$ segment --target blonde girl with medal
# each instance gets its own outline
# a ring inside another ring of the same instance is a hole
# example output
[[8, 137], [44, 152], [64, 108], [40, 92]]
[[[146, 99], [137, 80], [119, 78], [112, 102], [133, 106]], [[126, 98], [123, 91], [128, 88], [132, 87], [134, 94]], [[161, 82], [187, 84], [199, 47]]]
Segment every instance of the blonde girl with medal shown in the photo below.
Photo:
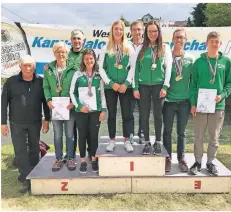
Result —
[[[44, 72], [43, 87], [46, 100], [49, 107], [52, 111], [54, 109], [54, 105], [52, 103], [52, 97], [70, 97], [69, 93], [70, 89], [71, 81], [75, 71], [75, 67], [74, 64], [69, 62], [67, 58], [69, 50], [64, 42], [59, 42], [54, 44], [53, 48], [53, 52], [56, 60], [48, 64], [48, 68]], [[74, 146], [73, 139], [74, 115], [74, 110], [73, 112], [74, 105], [70, 100], [70, 104], [67, 107], [68, 110], [70, 110], [70, 120], [52, 120], [53, 125], [54, 135], [55, 155], [56, 159], [52, 168], [52, 171], [58, 171], [62, 168], [63, 164], [63, 128], [65, 132], [67, 151], [67, 160], [66, 165], [69, 170], [75, 170], [76, 168], [75, 162], [73, 156]]]
[[136, 61], [135, 72], [135, 83], [134, 94], [135, 98], [140, 98], [140, 105], [141, 119], [144, 133], [145, 141], [145, 145], [143, 149], [143, 154], [147, 155], [151, 153], [152, 148], [150, 140], [149, 131], [149, 121], [151, 105], [151, 100], [153, 109], [156, 141], [154, 145], [154, 154], [162, 154], [161, 147], [162, 116], [162, 112], [164, 100], [168, 89], [171, 75], [172, 59], [171, 51], [169, 45], [163, 44], [162, 40], [162, 36], [161, 29], [157, 21], [149, 21], [145, 28], [143, 45], [140, 51]]
[[[208, 130], [209, 138], [207, 152], [207, 156], [206, 169], [210, 175], [218, 175], [219, 171], [213, 162], [216, 157], [217, 152], [219, 144], [219, 139], [222, 127], [224, 121], [225, 111], [225, 100], [231, 93], [231, 60], [220, 52], [219, 49], [221, 45], [221, 38], [218, 32], [213, 31], [208, 34], [206, 42], [207, 48], [207, 52], [201, 54], [199, 58], [195, 62], [193, 67], [192, 78], [190, 89], [190, 94], [191, 112], [193, 116], [194, 120], [194, 130], [195, 134], [194, 147], [195, 163], [191, 166], [190, 171], [191, 174], [195, 175], [201, 170], [201, 166], [203, 154], [203, 140], [207, 128]], [[217, 89], [217, 95], [215, 100], [214, 98], [215, 108], [215, 113], [204, 113], [196, 112], [198, 93], [200, 88], [207, 89]]]
[[128, 152], [132, 152], [134, 149], [129, 140], [131, 128], [130, 125], [132, 117], [131, 112], [132, 89], [131, 84], [133, 80], [134, 74], [134, 69], [131, 64], [132, 57], [131, 59], [132, 52], [131, 48], [128, 44], [123, 21], [117, 19], [112, 25], [110, 30], [110, 34], [108, 44], [101, 50], [99, 60], [99, 72], [105, 84], [105, 93], [108, 111], [108, 128], [110, 140], [106, 148], [106, 151], [111, 152], [113, 151], [116, 145], [115, 141], [116, 133], [116, 125], [117, 107], [118, 97], [120, 101], [122, 119], [122, 124], [125, 150]]
[[164, 104], [163, 113], [163, 122], [164, 126], [163, 135], [163, 144], [169, 155], [166, 159], [165, 172], [171, 172], [172, 138], [172, 130], [174, 122], [174, 118], [176, 114], [177, 147], [177, 156], [179, 169], [183, 172], [188, 172], [188, 167], [185, 158], [185, 149], [186, 135], [185, 130], [188, 120], [190, 112], [189, 91], [189, 87], [192, 70], [192, 68], [194, 61], [194, 56], [190, 55], [188, 52], [184, 52], [184, 46], [187, 40], [187, 35], [185, 30], [182, 27], [181, 29], [177, 29], [173, 32], [173, 36], [172, 41], [174, 44], [172, 55], [173, 59], [170, 86], [168, 89]]
[[[95, 156], [98, 145], [98, 139], [100, 124], [105, 118], [106, 108], [106, 104], [104, 90], [104, 84], [99, 74], [97, 69], [96, 56], [94, 50], [90, 49], [85, 49], [83, 52], [81, 65], [79, 70], [74, 74], [71, 85], [70, 92], [71, 99], [75, 106], [77, 126], [78, 130], [79, 139], [80, 161], [81, 159], [80, 170], [81, 173], [86, 173], [87, 171], [86, 151], [86, 147], [87, 139], [89, 139], [88, 142], [90, 142], [91, 150], [90, 154], [92, 167], [93, 172], [98, 172], [98, 164], [97, 160]], [[91, 108], [86, 102], [88, 98], [93, 98], [92, 101], [96, 101], [97, 108]], [[86, 89], [86, 96], [80, 96], [81, 89]]]

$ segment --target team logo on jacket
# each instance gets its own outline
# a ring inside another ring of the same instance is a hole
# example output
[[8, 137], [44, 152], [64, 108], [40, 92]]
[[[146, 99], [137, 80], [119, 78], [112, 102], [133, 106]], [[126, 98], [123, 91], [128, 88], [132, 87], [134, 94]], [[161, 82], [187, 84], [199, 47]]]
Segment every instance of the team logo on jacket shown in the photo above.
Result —
[[218, 68], [223, 69], [225, 69], [225, 65], [221, 64], [218, 64]]

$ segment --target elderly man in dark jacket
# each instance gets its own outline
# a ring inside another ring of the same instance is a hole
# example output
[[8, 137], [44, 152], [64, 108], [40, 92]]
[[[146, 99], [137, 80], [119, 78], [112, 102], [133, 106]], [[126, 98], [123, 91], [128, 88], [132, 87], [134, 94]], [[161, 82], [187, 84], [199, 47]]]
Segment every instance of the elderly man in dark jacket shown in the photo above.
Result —
[[[9, 132], [7, 124], [7, 108], [9, 104], [9, 123], [11, 132], [12, 142], [14, 147], [15, 155], [19, 162], [18, 167], [20, 175], [19, 175], [18, 179], [22, 184], [21, 192], [25, 192], [29, 190], [30, 186], [30, 181], [25, 179], [30, 172], [37, 164], [39, 161], [40, 146], [39, 148], [40, 133], [41, 127], [43, 133], [47, 133], [49, 129], [50, 112], [45, 99], [42, 84], [42, 78], [35, 74], [35, 60], [29, 55], [24, 55], [19, 62], [19, 66], [21, 70], [18, 75], [8, 78], [3, 88], [1, 100], [1, 128], [2, 136], [7, 136]], [[45, 119], [42, 123], [42, 105], [45, 117]]]

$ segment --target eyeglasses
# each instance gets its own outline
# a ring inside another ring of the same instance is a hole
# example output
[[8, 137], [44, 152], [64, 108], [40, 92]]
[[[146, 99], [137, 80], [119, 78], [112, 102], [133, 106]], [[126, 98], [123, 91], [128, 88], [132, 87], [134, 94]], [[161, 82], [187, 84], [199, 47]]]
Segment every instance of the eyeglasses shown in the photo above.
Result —
[[180, 39], [181, 40], [185, 40], [187, 38], [183, 36], [175, 36], [174, 39], [176, 40]]
[[160, 32], [157, 30], [148, 30], [148, 34], [156, 33]]

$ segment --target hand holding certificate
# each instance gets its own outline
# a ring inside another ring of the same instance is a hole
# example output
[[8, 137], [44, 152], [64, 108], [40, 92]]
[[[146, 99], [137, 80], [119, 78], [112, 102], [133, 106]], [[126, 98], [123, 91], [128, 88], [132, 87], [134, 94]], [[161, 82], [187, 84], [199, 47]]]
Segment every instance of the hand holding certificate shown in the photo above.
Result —
[[52, 110], [52, 120], [69, 120], [70, 118], [70, 110], [67, 108], [70, 103], [70, 98], [68, 97], [52, 97], [52, 103], [54, 107]]
[[199, 89], [198, 96], [197, 104], [197, 108], [196, 112], [207, 113], [215, 113], [216, 101], [217, 90], [215, 89]]

